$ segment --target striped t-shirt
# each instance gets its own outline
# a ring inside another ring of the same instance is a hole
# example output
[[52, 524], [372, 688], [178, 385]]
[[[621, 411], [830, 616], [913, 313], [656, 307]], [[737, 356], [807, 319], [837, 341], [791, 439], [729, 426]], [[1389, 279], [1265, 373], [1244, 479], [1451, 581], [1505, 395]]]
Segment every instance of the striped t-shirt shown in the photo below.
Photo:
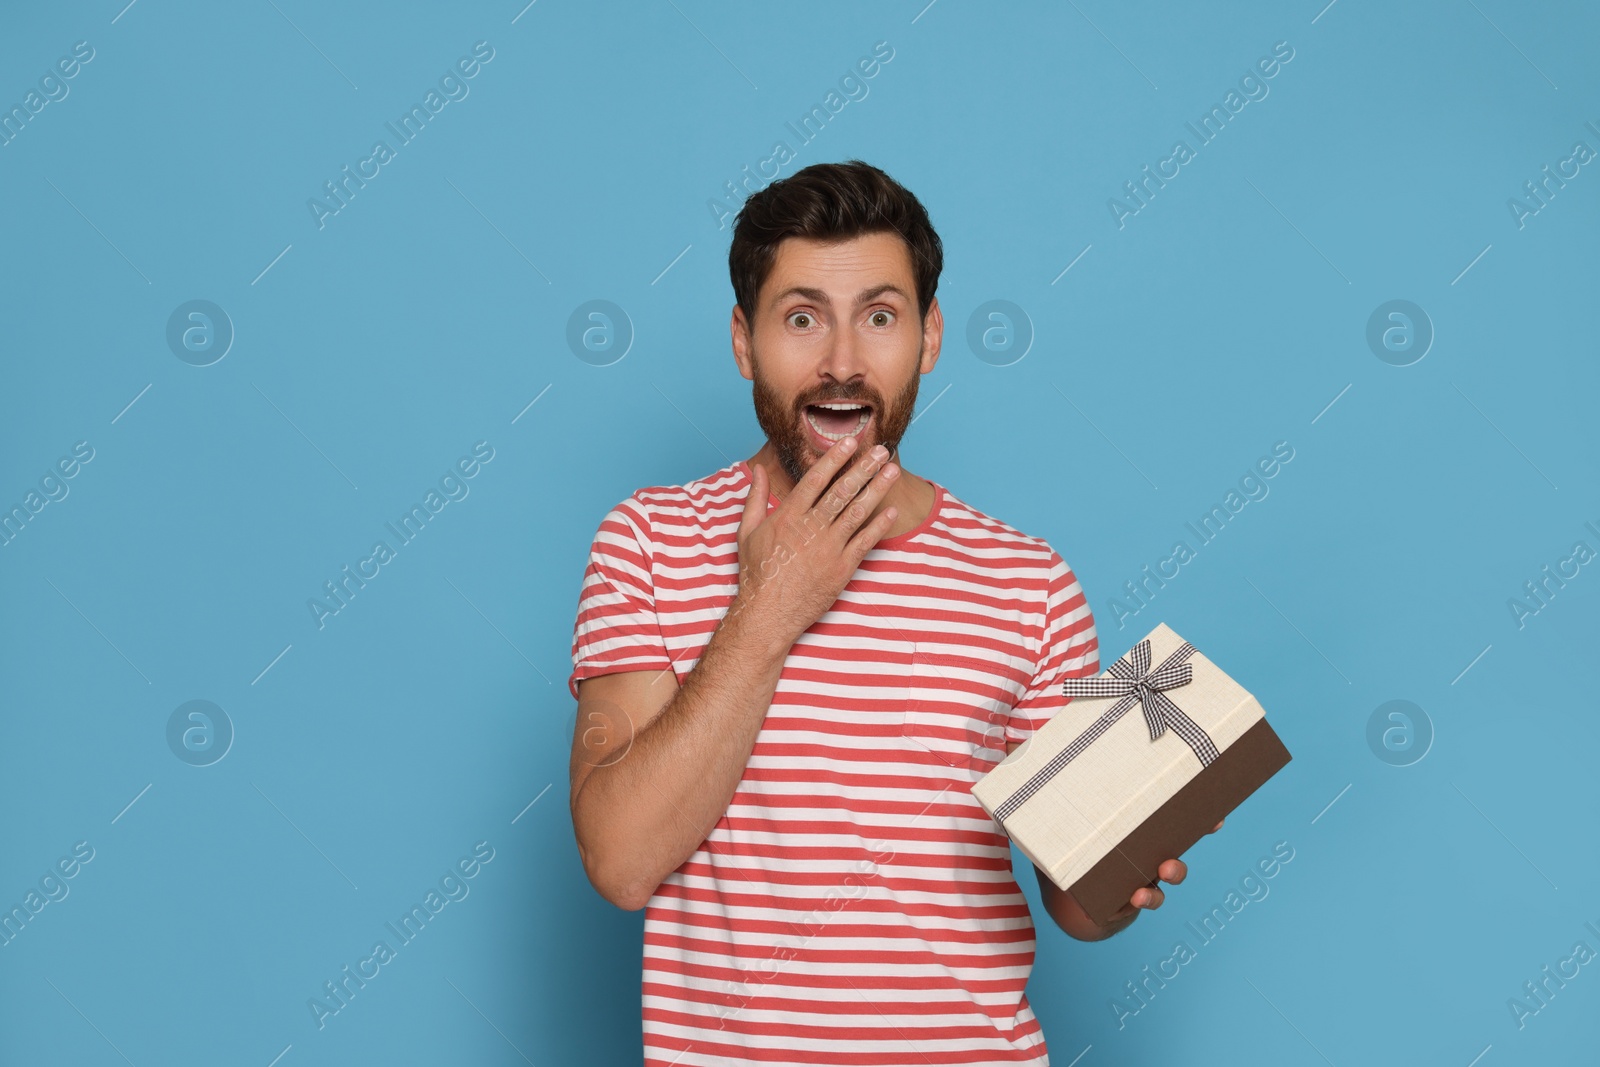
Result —
[[[1099, 673], [1097, 636], [1089, 606], [1071, 570], [1049, 544], [989, 517], [933, 482], [937, 499], [924, 522], [870, 550], [836, 602], [792, 647], [731, 805], [696, 851], [659, 886], [645, 908], [642, 997], [646, 1067], [1048, 1064], [1045, 1038], [1023, 991], [1035, 960], [1035, 926], [1013, 873], [1008, 838], [971, 795], [971, 784], [1067, 703], [1060, 682]], [[612, 672], [673, 670], [682, 684], [738, 591], [737, 531], [751, 482], [741, 461], [687, 485], [642, 488], [609, 512], [598, 528], [581, 588], [569, 683]]]

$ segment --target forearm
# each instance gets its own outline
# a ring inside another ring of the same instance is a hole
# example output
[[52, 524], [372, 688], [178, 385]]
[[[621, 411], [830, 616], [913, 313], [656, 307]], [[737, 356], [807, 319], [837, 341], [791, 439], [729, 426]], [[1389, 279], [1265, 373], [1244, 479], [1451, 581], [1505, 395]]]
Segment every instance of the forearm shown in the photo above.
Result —
[[611, 901], [631, 910], [643, 907], [662, 880], [692, 855], [726, 811], [747, 764], [774, 693], [790, 643], [777, 639], [752, 615], [739, 611], [737, 599], [695, 665], [663, 711], [635, 736], [625, 756], [613, 764], [593, 768], [573, 802], [574, 826], [591, 880]]

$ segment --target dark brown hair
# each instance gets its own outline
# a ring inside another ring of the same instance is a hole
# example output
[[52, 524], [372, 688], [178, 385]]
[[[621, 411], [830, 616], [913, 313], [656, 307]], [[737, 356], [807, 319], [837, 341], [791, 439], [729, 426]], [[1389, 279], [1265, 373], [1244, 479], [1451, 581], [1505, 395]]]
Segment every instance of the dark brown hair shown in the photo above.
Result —
[[876, 232], [897, 232], [907, 244], [915, 279], [920, 318], [925, 318], [933, 299], [942, 267], [942, 242], [917, 198], [883, 171], [858, 159], [839, 163], [820, 163], [807, 166], [789, 177], [774, 182], [747, 198], [736, 216], [729, 254], [730, 277], [737, 301], [753, 329], [758, 296], [773, 267], [779, 245], [788, 237], [799, 237], [822, 241], [846, 240]]

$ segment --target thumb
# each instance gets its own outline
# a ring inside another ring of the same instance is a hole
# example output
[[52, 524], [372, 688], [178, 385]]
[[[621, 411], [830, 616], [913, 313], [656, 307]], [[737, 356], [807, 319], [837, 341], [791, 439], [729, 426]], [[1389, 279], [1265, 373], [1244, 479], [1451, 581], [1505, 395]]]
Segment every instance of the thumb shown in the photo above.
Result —
[[765, 519], [769, 493], [766, 474], [763, 467], [751, 463], [749, 467], [751, 483], [745, 503], [738, 534], [741, 541]]

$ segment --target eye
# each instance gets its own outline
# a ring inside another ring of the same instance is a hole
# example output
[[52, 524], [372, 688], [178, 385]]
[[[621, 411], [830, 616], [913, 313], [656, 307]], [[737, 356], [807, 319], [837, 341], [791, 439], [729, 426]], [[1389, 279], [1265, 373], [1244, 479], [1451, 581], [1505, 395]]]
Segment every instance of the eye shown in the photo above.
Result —
[[884, 309], [880, 309], [875, 311], [869, 316], [869, 320], [875, 325], [882, 326], [888, 326], [892, 321], [894, 316], [892, 312]]
[[802, 329], [809, 327], [813, 321], [812, 317], [809, 312], [802, 311], [798, 311], [789, 316], [789, 321], [792, 325], [796, 325]]

